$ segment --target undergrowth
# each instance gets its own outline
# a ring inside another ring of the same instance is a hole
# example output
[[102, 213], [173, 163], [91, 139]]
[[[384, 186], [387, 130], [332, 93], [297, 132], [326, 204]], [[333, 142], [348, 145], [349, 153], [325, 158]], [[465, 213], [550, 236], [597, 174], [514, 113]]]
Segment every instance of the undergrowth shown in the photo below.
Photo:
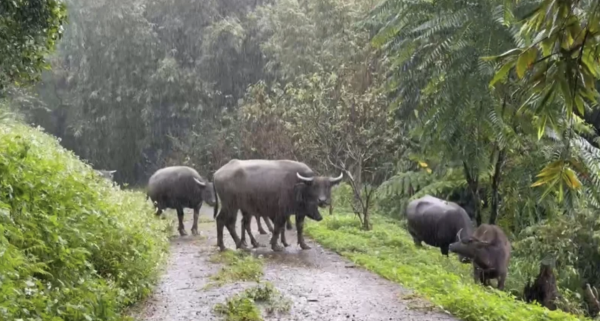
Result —
[[121, 315], [122, 309], [149, 294], [166, 255], [168, 244], [165, 221], [154, 219], [152, 206], [142, 193], [120, 190], [98, 175], [72, 153], [61, 147], [56, 139], [36, 129], [12, 122], [4, 122], [0, 128], [0, 320], [97, 320], [112, 321], [125, 319]]
[[259, 282], [261, 277], [263, 276], [263, 260], [255, 257], [243, 251], [234, 251], [229, 250], [222, 252], [217, 252], [212, 255], [210, 259], [211, 263], [220, 263], [224, 265], [217, 274], [211, 276], [210, 278], [213, 282], [209, 283], [206, 287], [219, 286], [227, 283], [239, 281], [252, 281]]
[[291, 301], [283, 296], [280, 292], [276, 290], [270, 282], [266, 282], [252, 287], [230, 298], [224, 303], [217, 303], [214, 308], [215, 313], [219, 314], [224, 316], [226, 321], [263, 321], [260, 309], [261, 307], [267, 315], [282, 313], [287, 313], [291, 308]]
[[[577, 316], [560, 311], [551, 311], [538, 305], [528, 304], [517, 299], [511, 294], [474, 283], [472, 276], [472, 266], [458, 262], [456, 256], [451, 254], [449, 258], [442, 256], [439, 249], [426, 246], [420, 249], [414, 246], [413, 240], [397, 221], [379, 216], [373, 216], [373, 231], [364, 231], [360, 229], [360, 224], [354, 216], [336, 213], [332, 216], [326, 216], [320, 223], [308, 222], [305, 228], [306, 233], [322, 245], [350, 259], [359, 265], [384, 277], [407, 287], [426, 297], [434, 303], [465, 321], [527, 320], [531, 321], [544, 320], [590, 320], [581, 316]], [[511, 280], [510, 270], [507, 281]]]

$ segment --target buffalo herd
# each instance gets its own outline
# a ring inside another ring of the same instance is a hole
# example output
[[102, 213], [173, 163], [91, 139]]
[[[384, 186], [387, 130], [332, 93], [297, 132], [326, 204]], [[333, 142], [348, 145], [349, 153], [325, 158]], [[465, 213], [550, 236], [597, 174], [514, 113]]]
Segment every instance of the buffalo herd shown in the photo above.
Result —
[[[303, 229], [306, 216], [315, 221], [323, 220], [318, 210], [331, 204], [331, 188], [342, 181], [343, 173], [336, 177], [318, 176], [305, 163], [289, 160], [243, 160], [233, 159], [214, 172], [212, 183], [198, 174], [196, 170], [186, 166], [173, 166], [160, 169], [150, 177], [147, 189], [147, 198], [151, 199], [156, 208], [156, 215], [160, 215], [164, 209], [171, 208], [177, 211], [179, 224], [178, 229], [181, 236], [186, 235], [183, 223], [183, 208], [191, 208], [195, 212], [191, 231], [195, 236], [198, 232], [198, 216], [203, 201], [214, 207], [217, 232], [217, 245], [220, 250], [225, 250], [223, 235], [225, 227], [238, 248], [247, 248], [246, 233], [254, 248], [260, 246], [250, 228], [251, 218], [256, 217], [259, 233], [266, 234], [261, 224], [261, 218], [272, 233], [270, 244], [273, 251], [281, 251], [289, 245], [285, 236], [285, 229], [291, 229], [290, 215], [295, 215], [298, 245], [304, 250], [311, 249], [304, 240]], [[504, 289], [512, 245], [502, 230], [498, 226], [485, 224], [475, 227], [464, 208], [453, 202], [427, 195], [410, 202], [406, 209], [407, 226], [416, 246], [421, 246], [422, 242], [434, 247], [439, 247], [443, 255], [448, 256], [449, 252], [456, 253], [461, 263], [472, 263], [474, 280], [488, 286], [491, 279], [497, 279], [497, 288]], [[235, 230], [238, 211], [242, 214], [241, 237]]]

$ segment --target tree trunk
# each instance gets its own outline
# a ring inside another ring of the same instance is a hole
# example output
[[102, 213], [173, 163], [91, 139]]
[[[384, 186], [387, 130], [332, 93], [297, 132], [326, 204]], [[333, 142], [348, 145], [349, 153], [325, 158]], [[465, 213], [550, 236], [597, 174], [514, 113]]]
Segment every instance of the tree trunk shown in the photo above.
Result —
[[474, 216], [478, 227], [482, 224], [481, 209], [481, 204], [479, 192], [478, 177], [474, 177], [471, 172], [467, 164], [463, 161], [464, 174], [472, 197], [472, 201], [474, 204]]
[[492, 184], [491, 207], [491, 212], [489, 220], [489, 224], [495, 224], [498, 216], [499, 198], [499, 188], [501, 177], [501, 172], [504, 162], [506, 154], [503, 149], [499, 150], [498, 157], [496, 162], [494, 174], [492, 180]]

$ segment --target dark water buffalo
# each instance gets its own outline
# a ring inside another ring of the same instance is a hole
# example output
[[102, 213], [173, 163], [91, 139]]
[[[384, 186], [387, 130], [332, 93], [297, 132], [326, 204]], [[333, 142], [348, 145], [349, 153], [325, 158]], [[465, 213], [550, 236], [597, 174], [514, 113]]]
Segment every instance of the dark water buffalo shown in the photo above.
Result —
[[[468, 215], [464, 209], [455, 203], [446, 201], [429, 195], [412, 201], [408, 204], [406, 212], [407, 217], [408, 229], [416, 245], [421, 247], [421, 241], [429, 245], [440, 248], [442, 254], [448, 256], [448, 249], [449, 245], [457, 240], [457, 234], [463, 237], [467, 237], [472, 233], [473, 227], [472, 223]], [[468, 263], [469, 260], [459, 255], [459, 259], [464, 263]]]
[[304, 163], [288, 160], [239, 160], [233, 159], [214, 173], [214, 185], [218, 199], [223, 203], [219, 213], [218, 203], [214, 214], [217, 220], [218, 247], [222, 250], [226, 249], [223, 242], [223, 227], [227, 228], [238, 248], [245, 246], [239, 238], [235, 230], [237, 211], [241, 210], [243, 217], [243, 227], [242, 232], [247, 231], [253, 246], [257, 248], [258, 244], [250, 230], [250, 222], [251, 216], [266, 216], [274, 222], [274, 229], [271, 241], [271, 246], [274, 251], [280, 251], [284, 248], [276, 243], [281, 233], [282, 244], [286, 246], [284, 226], [290, 214], [296, 214], [296, 225], [298, 236], [298, 243], [302, 249], [310, 249], [303, 239], [303, 224], [306, 216], [316, 221], [323, 220], [317, 207], [325, 207], [331, 202], [331, 188], [342, 180], [343, 174], [336, 178], [316, 176], [312, 170]]
[[198, 235], [198, 218], [200, 209], [203, 201], [212, 206], [216, 204], [216, 198], [214, 193], [214, 189], [211, 183], [201, 177], [196, 170], [186, 166], [172, 166], [160, 169], [153, 174], [149, 180], [147, 192], [147, 197], [151, 199], [157, 210], [156, 215], [160, 215], [164, 209], [169, 208], [176, 209], [179, 223], [178, 230], [181, 236], [186, 235], [183, 223], [184, 208], [192, 208], [194, 211], [194, 217], [193, 226], [191, 230], [194, 235]]
[[475, 282], [480, 282], [486, 286], [490, 285], [490, 279], [497, 279], [498, 285], [498, 289], [502, 290], [505, 284], [511, 252], [511, 244], [503, 231], [497, 225], [481, 224], [473, 233], [470, 237], [462, 238], [457, 242], [451, 244], [449, 250], [472, 260]]

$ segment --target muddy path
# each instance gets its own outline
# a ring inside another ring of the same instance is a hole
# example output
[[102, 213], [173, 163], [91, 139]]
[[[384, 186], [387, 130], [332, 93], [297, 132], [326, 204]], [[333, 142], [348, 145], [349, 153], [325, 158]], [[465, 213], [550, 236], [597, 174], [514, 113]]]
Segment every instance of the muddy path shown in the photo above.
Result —
[[[438, 312], [432, 312], [430, 304], [418, 299], [405, 299], [410, 292], [376, 275], [355, 266], [349, 261], [323, 248], [318, 244], [307, 238], [307, 242], [313, 249], [304, 251], [296, 244], [296, 231], [286, 231], [289, 246], [284, 252], [274, 253], [267, 245], [252, 251], [253, 255], [265, 257], [264, 275], [262, 279], [270, 282], [285, 296], [293, 302], [289, 315], [265, 316], [265, 320], [292, 320], [315, 321], [342, 320], [365, 321], [402, 320], [427, 321], [457, 321], [452, 316]], [[174, 229], [171, 241], [171, 254], [168, 264], [154, 293], [148, 300], [137, 307], [131, 315], [138, 321], [201, 321], [224, 320], [212, 312], [214, 305], [255, 284], [251, 282], [238, 282], [214, 288], [203, 288], [210, 282], [209, 277], [219, 271], [221, 265], [209, 262], [209, 257], [217, 251], [216, 227], [212, 217], [212, 208], [203, 206], [199, 226], [200, 236], [191, 236], [192, 212], [185, 211], [185, 228], [189, 235], [181, 238]], [[270, 235], [259, 235], [254, 219], [252, 230], [261, 245], [269, 244]], [[236, 249], [229, 235], [225, 231], [225, 244], [230, 249]], [[167, 211], [168, 219], [175, 219], [175, 212]], [[239, 234], [240, 221], [237, 226]]]

